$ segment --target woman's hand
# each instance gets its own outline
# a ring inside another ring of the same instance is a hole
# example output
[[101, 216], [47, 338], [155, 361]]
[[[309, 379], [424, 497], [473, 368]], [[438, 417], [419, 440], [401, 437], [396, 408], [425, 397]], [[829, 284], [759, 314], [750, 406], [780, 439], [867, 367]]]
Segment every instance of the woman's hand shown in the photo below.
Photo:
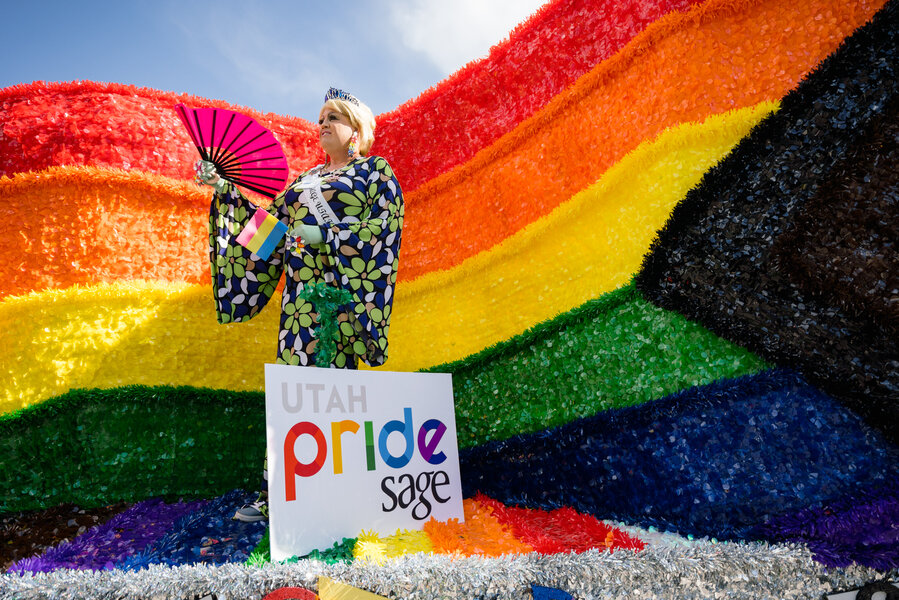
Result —
[[221, 192], [224, 186], [225, 181], [216, 173], [215, 165], [211, 162], [200, 159], [194, 164], [195, 174], [195, 181], [197, 185], [208, 185], [214, 188], [216, 191]]
[[301, 238], [305, 244], [318, 244], [324, 241], [323, 235], [320, 228], [316, 226], [302, 224], [295, 227], [290, 233], [292, 236]]

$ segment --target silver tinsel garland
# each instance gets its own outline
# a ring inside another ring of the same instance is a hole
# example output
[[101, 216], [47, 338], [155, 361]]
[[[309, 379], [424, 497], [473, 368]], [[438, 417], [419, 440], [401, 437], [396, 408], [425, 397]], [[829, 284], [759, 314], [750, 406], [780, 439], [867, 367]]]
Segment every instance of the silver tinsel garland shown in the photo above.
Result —
[[78, 600], [82, 599], [135, 600], [191, 599], [213, 594], [220, 600], [259, 599], [280, 587], [304, 587], [316, 591], [318, 578], [322, 575], [389, 598], [415, 600], [530, 599], [532, 584], [561, 589], [580, 599], [694, 599], [763, 600], [820, 599], [825, 593], [857, 587], [884, 575], [868, 568], [827, 569], [815, 562], [806, 547], [794, 545], [737, 544], [700, 541], [685, 547], [662, 545], [635, 552], [626, 550], [548, 555], [531, 554], [489, 558], [420, 554], [408, 555], [380, 566], [360, 561], [347, 565], [305, 560], [292, 564], [271, 564], [261, 567], [239, 564], [169, 567], [158, 564], [138, 572], [61, 570], [41, 575], [0, 575], [0, 600]]

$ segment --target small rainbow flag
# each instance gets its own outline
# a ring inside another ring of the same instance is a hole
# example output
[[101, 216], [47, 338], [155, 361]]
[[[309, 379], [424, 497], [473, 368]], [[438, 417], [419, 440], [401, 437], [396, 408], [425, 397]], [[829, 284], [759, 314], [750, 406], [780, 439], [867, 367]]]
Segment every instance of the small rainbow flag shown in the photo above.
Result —
[[287, 234], [287, 226], [264, 209], [257, 209], [253, 216], [238, 237], [237, 242], [264, 260], [268, 259], [280, 241]]

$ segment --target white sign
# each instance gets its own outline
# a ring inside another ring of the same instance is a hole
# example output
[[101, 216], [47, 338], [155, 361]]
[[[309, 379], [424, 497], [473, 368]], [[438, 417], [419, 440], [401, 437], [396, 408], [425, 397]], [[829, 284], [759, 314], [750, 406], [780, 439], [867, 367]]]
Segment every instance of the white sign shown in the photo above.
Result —
[[439, 521], [464, 518], [451, 375], [445, 374], [363, 371], [266, 364], [265, 373], [271, 559], [282, 560], [332, 546], [335, 541], [358, 536], [363, 530], [391, 536], [398, 529], [418, 530], [432, 517]]

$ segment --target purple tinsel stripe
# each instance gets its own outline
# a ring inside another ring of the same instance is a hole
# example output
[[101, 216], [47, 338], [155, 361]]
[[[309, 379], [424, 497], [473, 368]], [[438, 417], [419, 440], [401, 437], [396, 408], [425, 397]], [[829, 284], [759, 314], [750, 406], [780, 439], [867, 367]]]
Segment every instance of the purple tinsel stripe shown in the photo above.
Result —
[[220, 564], [231, 562], [244, 563], [252, 551], [260, 541], [267, 528], [267, 521], [246, 523], [232, 519], [236, 510], [246, 503], [254, 500], [257, 496], [237, 489], [212, 500], [201, 510], [195, 511], [181, 519], [175, 524], [171, 531], [140, 552], [128, 557], [116, 566], [125, 570], [138, 570], [152, 564], [180, 565], [201, 563]]
[[880, 489], [861, 493], [854, 499], [846, 498], [828, 503], [820, 507], [804, 509], [795, 513], [776, 517], [759, 528], [758, 532], [760, 536], [772, 541], [781, 542], [787, 541], [805, 543], [812, 551], [816, 560], [829, 567], [845, 567], [855, 563], [881, 570], [885, 570], [899, 567], [899, 486], [891, 485]]
[[141, 550], [167, 533], [175, 522], [183, 516], [206, 505], [208, 501], [168, 504], [158, 499], [142, 501], [114, 517], [104, 524], [93, 528], [69, 542], [48, 549], [42, 556], [23, 559], [12, 566], [7, 572], [21, 574], [27, 572], [47, 572], [62, 568], [91, 570], [112, 569], [116, 563]]

